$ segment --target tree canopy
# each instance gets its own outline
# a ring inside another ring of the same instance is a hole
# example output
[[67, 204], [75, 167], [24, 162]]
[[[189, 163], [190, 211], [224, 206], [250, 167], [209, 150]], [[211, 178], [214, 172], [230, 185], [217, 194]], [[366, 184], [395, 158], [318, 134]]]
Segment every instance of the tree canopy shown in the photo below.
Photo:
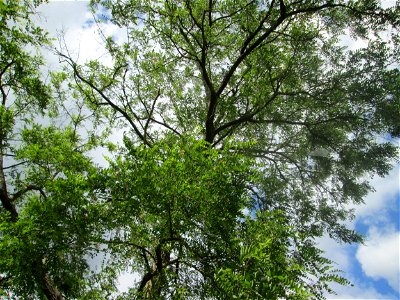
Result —
[[[0, 292], [9, 291], [28, 299], [323, 299], [330, 291], [329, 282], [349, 283], [317, 247], [315, 239], [324, 235], [345, 243], [362, 242], [362, 236], [344, 224], [354, 216], [349, 204], [360, 204], [371, 189], [367, 179], [374, 174], [386, 176], [399, 151], [391, 139], [400, 137], [399, 15], [394, 8], [383, 8], [379, 1], [212, 0], [158, 1], [91, 0], [90, 6], [97, 22], [110, 22], [127, 31], [123, 42], [104, 36], [104, 45], [111, 63], [97, 60], [79, 64], [65, 47], [55, 50], [65, 68], [60, 72], [52, 72], [46, 83], [39, 69], [44, 63], [42, 57], [27, 49], [50, 44], [48, 36], [29, 19], [37, 2], [0, 1], [1, 18], [0, 87], [2, 98], [0, 126], [0, 178], [1, 182], [0, 235]], [[119, 274], [128, 270], [139, 278], [128, 292], [118, 294], [116, 287]], [[369, 40], [368, 47], [351, 51], [339, 43], [344, 34]], [[92, 158], [93, 151], [108, 152], [107, 166], [96, 165]], [[124, 131], [123, 141], [117, 143], [111, 135], [118, 130]], [[383, 38], [382, 32], [391, 32], [391, 39]], [[109, 15], [99, 16], [105, 10]]]

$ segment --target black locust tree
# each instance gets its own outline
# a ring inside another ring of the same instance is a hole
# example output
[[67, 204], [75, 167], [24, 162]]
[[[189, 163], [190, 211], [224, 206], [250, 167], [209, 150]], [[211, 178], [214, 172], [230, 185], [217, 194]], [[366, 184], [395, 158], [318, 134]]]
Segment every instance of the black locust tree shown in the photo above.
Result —
[[[243, 299], [322, 298], [328, 281], [347, 282], [334, 274], [324, 275], [324, 265], [331, 263], [323, 259], [314, 243], [315, 238], [327, 234], [338, 241], [349, 243], [362, 241], [361, 235], [342, 224], [353, 217], [348, 204], [360, 204], [371, 188], [366, 179], [374, 174], [385, 176], [397, 154], [396, 146], [389, 140], [400, 135], [399, 71], [398, 66], [399, 16], [395, 8], [382, 8], [379, 1], [293, 1], [217, 1], [99, 1], [90, 2], [94, 14], [107, 10], [110, 15], [100, 17], [98, 22], [106, 20], [126, 30], [125, 42], [118, 42], [105, 36], [104, 45], [114, 65], [109, 66], [96, 59], [80, 66], [67, 53], [59, 51], [60, 57], [69, 65], [77, 90], [104, 125], [124, 130], [124, 140], [95, 188], [110, 218], [103, 217], [102, 233], [113, 231], [113, 237], [100, 240], [115, 257], [115, 269], [129, 265], [141, 278], [130, 291], [131, 295], [148, 299], [171, 298], [220, 298], [236, 295]], [[368, 46], [351, 52], [339, 42], [344, 34], [368, 40]], [[384, 31], [392, 34], [390, 39], [382, 38]]]

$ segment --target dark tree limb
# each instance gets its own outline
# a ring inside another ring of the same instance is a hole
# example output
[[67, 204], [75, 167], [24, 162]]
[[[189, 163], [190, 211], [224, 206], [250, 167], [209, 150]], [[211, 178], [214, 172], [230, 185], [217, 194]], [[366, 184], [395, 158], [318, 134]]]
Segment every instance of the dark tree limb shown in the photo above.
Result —
[[4, 87], [1, 81], [2, 81], [2, 77], [5, 73], [15, 62], [13, 59], [12, 61], [5, 65], [3, 69], [1, 70], [0, 75], [0, 91], [2, 95], [2, 105], [5, 106], [8, 94], [9, 93], [5, 92]]
[[150, 111], [148, 111], [148, 117], [146, 122], [144, 126], [144, 134], [143, 134], [146, 141], [148, 133], [147, 132], [149, 124], [151, 120], [151, 118], [154, 112], [155, 106], [157, 101], [160, 96], [160, 89], [158, 89], [157, 93], [153, 101], [152, 105], [150, 109]]
[[[12, 200], [9, 196], [7, 189], [7, 184], [5, 175], [4, 170], [4, 165], [3, 156], [1, 152], [0, 152], [0, 197], [1, 203], [4, 209], [10, 213], [12, 223], [13, 222], [17, 222], [18, 218], [18, 213], [14, 204]], [[4, 137], [0, 136], [0, 144], [2, 147], [3, 143], [3, 138]], [[0, 149], [0, 151], [2, 151], [2, 149]]]
[[95, 91], [105, 100], [107, 104], [117, 112], [121, 114], [130, 125], [136, 134], [145, 145], [152, 146], [144, 137], [132, 119], [127, 112], [114, 103], [103, 91], [103, 90], [96, 86], [94, 83], [87, 79], [79, 72], [77, 64], [69, 57], [59, 52], [58, 53], [60, 56], [67, 60], [68, 64], [72, 67], [74, 74], [78, 79], [88, 85], [91, 89]]
[[170, 130], [179, 136], [181, 136], [181, 133], [176, 130], [176, 129], [172, 127], [168, 124], [164, 121], [166, 120], [161, 121], [154, 119], [156, 118], [151, 117], [150, 120], [153, 122], [163, 126], [168, 129]]
[[24, 164], [28, 162], [27, 161], [23, 161], [12, 165], [6, 166], [8, 167], [3, 167], [3, 170], [10, 169]]
[[42, 188], [38, 186], [34, 185], [28, 185], [23, 189], [13, 194], [12, 199], [13, 202], [17, 200], [28, 192], [31, 191], [39, 191], [42, 196], [46, 199], [47, 197]]

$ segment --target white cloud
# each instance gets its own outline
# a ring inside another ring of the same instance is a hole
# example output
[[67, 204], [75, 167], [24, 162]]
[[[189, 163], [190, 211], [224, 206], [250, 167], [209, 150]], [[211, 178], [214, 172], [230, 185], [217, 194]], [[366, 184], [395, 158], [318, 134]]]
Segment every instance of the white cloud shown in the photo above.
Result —
[[399, 292], [399, 281], [400, 277], [399, 262], [399, 243], [400, 233], [390, 229], [384, 231], [375, 227], [371, 227], [369, 231], [368, 240], [365, 245], [360, 245], [357, 250], [356, 257], [360, 263], [363, 270], [366, 275], [374, 279], [385, 279], [393, 289]]
[[394, 0], [381, 0], [381, 3], [384, 8], [394, 7], [396, 5], [396, 1]]
[[121, 293], [128, 292], [130, 288], [131, 288], [141, 280], [140, 274], [138, 273], [132, 272], [131, 270], [127, 270], [127, 271], [120, 274], [117, 281], [118, 282], [117, 287], [118, 291]]
[[329, 259], [337, 264], [338, 269], [348, 273], [351, 269], [351, 265], [352, 263], [350, 253], [350, 246], [347, 244], [340, 244], [336, 241], [332, 239], [325, 235], [324, 237], [317, 239], [318, 247], [325, 252], [323, 256]]
[[[372, 222], [381, 221], [375, 218], [378, 216], [383, 215], [395, 205], [396, 197], [400, 191], [399, 180], [400, 165], [398, 164], [393, 168], [387, 176], [383, 178], [376, 175], [371, 181], [371, 185], [375, 188], [375, 192], [369, 193], [365, 199], [365, 204], [356, 206], [356, 218], [361, 219], [365, 222], [372, 224]], [[369, 218], [372, 216], [373, 218]]]
[[56, 30], [60, 30], [62, 28], [68, 29], [77, 26], [81, 26], [85, 21], [87, 17], [88, 9], [88, 1], [76, 1], [72, 2], [62, 1], [52, 1], [49, 3], [45, 3], [39, 6], [38, 10], [39, 14], [40, 20], [45, 28], [52, 34], [56, 33]]
[[348, 50], [354, 51], [357, 50], [364, 48], [366, 48], [368, 45], [368, 41], [363, 39], [358, 38], [356, 39], [351, 37], [350, 34], [349, 30], [346, 30], [344, 36], [343, 34], [340, 38], [340, 43], [342, 46], [346, 46]]
[[[93, 17], [88, 8], [88, 1], [70, 1], [68, 2], [55, 1], [41, 5], [39, 9], [40, 16], [39, 20], [39, 24], [50, 33], [50, 36], [57, 39], [61, 36], [64, 40], [65, 45], [61, 45], [61, 47], [66, 46], [73, 59], [77, 60], [80, 64], [88, 60], [95, 59], [99, 59], [106, 64], [111, 64], [110, 57], [107, 57], [106, 52], [103, 46], [103, 37], [98, 31], [99, 27], [105, 36], [113, 36], [115, 41], [120, 42], [125, 40], [126, 32], [115, 25], [108, 22], [102, 22], [98, 27], [93, 21]], [[51, 57], [50, 53], [46, 53], [46, 58], [49, 59], [51, 64], [57, 66], [59, 58], [55, 56]], [[57, 46], [57, 42], [53, 43]]]
[[[36, 23], [48, 32], [50, 37], [54, 39], [53, 44], [54, 47], [58, 47], [58, 43], [57, 39], [65, 33], [83, 26], [89, 15], [88, 6], [88, 2], [79, 2], [75, 1], [64, 2], [59, 1], [55, 2], [45, 3], [39, 6], [37, 17], [38, 19]], [[48, 68], [52, 70], [59, 68], [59, 58], [50, 51], [43, 51], [43, 54], [47, 61]]]

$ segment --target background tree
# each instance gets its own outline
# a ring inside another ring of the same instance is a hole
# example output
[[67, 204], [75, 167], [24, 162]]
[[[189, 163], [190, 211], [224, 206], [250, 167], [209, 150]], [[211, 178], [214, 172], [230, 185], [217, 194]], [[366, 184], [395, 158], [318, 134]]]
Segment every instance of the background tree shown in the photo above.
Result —
[[[82, 297], [89, 289], [89, 271], [86, 256], [95, 253], [85, 238], [92, 230], [90, 226], [90, 216], [84, 209], [90, 199], [88, 195], [88, 178], [95, 168], [85, 153], [96, 145], [91, 140], [78, 134], [78, 130], [85, 118], [79, 100], [75, 102], [74, 109], [67, 109], [66, 102], [67, 95], [62, 89], [63, 74], [53, 74], [52, 83], [55, 94], [49, 84], [44, 82], [41, 70], [44, 64], [42, 57], [38, 53], [40, 47], [51, 44], [47, 34], [33, 23], [35, 5], [41, 1], [0, 1], [0, 91], [2, 101], [0, 105], [0, 293], [11, 292], [22, 299], [60, 299]], [[57, 124], [57, 109], [64, 120], [64, 127]], [[95, 293], [95, 285], [90, 290]]]

